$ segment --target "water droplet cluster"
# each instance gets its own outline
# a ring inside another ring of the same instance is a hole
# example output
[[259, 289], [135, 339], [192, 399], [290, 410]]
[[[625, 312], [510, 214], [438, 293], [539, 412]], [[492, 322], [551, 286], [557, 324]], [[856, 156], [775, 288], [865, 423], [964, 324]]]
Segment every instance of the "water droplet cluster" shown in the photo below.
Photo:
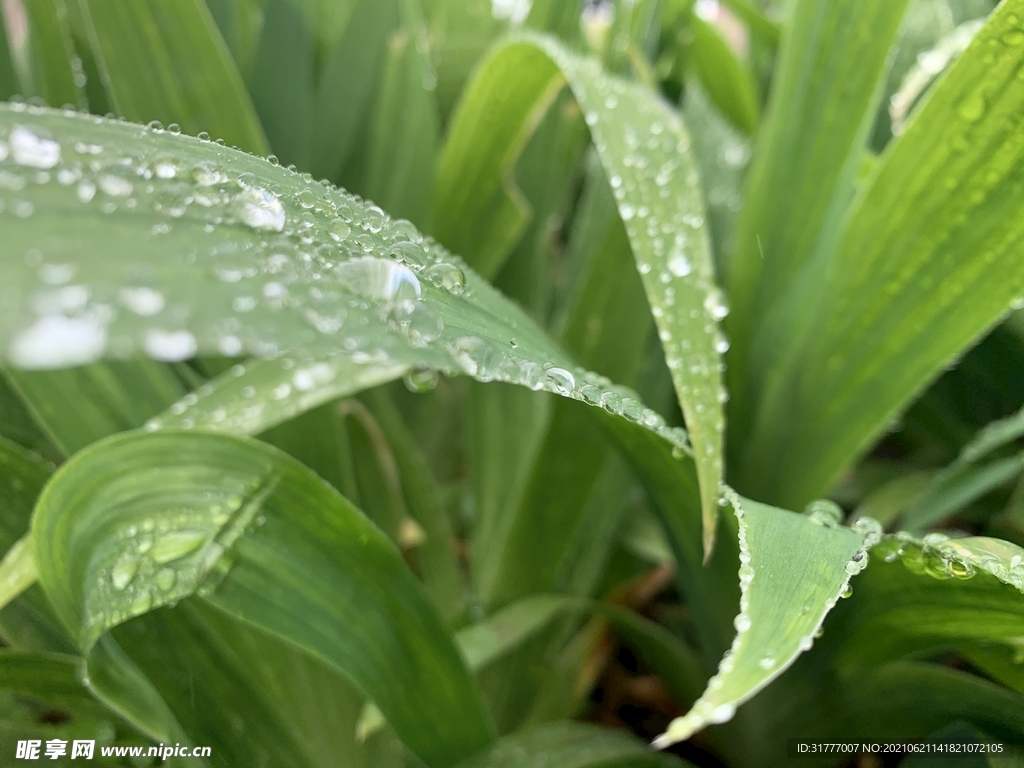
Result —
[[876, 551], [887, 563], [899, 562], [913, 573], [938, 579], [970, 579], [981, 573], [988, 574], [1024, 593], [1024, 549], [1009, 542], [983, 537], [953, 538], [944, 533], [934, 532], [918, 538], [904, 531], [885, 538]]
[[86, 583], [85, 614], [82, 626], [83, 641], [86, 646], [109, 628], [160, 606], [173, 604], [197, 591], [201, 593], [214, 589], [233, 564], [230, 547], [244, 532], [260, 524], [263, 519], [258, 515], [263, 500], [274, 486], [273, 480], [233, 486], [218, 476], [219, 485], [211, 483], [206, 503], [196, 503], [194, 495], [177, 506], [173, 500], [148, 504], [153, 509], [147, 514], [141, 513], [121, 523], [117, 531], [98, 548], [89, 570], [95, 580]]
[[[22, 255], [0, 265], [0, 329], [17, 329], [0, 343], [12, 363], [25, 368], [56, 368], [140, 353], [171, 362], [206, 353], [235, 357], [247, 354], [277, 362], [274, 390], [283, 405], [304, 392], [310, 399], [329, 389], [341, 366], [365, 366], [397, 376], [421, 369], [511, 383], [584, 401], [654, 430], [685, 454], [690, 451], [686, 433], [643, 405], [636, 394], [575, 366], [531, 321], [466, 269], [460, 261], [405, 221], [390, 219], [380, 208], [331, 186], [213, 142], [176, 135], [173, 131], [23, 105], [0, 106], [0, 211], [11, 247]], [[246, 409], [244, 391], [232, 415], [214, 389], [191, 394], [171, 412], [178, 426], [228, 425]], [[24, 206], [53, 223], [53, 236], [39, 238], [39, 225], [18, 228]], [[115, 219], [118, 237], [113, 237], [104, 217]], [[102, 269], [95, 262], [98, 251], [104, 254]], [[257, 413], [243, 418], [256, 425]]]
[[609, 182], [634, 253], [674, 383], [691, 434], [704, 493], [715, 493], [721, 473], [721, 451], [724, 427], [721, 404], [727, 399], [722, 382], [723, 365], [720, 356], [729, 346], [718, 325], [730, 311], [725, 295], [715, 284], [698, 173], [690, 152], [690, 138], [677, 114], [649, 96], [648, 91], [620, 79], [609, 77], [595, 60], [578, 58], [536, 37], [535, 42], [564, 70], [590, 130], [593, 142], [607, 170]]

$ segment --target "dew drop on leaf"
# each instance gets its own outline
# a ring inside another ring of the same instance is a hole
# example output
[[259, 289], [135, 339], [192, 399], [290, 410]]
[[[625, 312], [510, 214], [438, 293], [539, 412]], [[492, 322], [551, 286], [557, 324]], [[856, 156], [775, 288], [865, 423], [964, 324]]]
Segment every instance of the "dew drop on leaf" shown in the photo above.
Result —
[[420, 282], [415, 274], [408, 268], [392, 260], [372, 257], [360, 257], [338, 264], [335, 268], [335, 274], [345, 287], [354, 294], [375, 300], [388, 302], [419, 299], [421, 292]]
[[423, 274], [430, 282], [454, 295], [461, 295], [465, 288], [466, 280], [464, 272], [457, 265], [446, 262], [439, 262], [426, 269]]
[[404, 376], [403, 382], [408, 390], [415, 393], [421, 393], [430, 391], [437, 387], [438, 379], [438, 373], [432, 369], [425, 368], [414, 370]]
[[135, 556], [125, 555], [116, 561], [111, 569], [111, 583], [114, 588], [119, 591], [124, 590], [133, 579], [138, 571], [139, 563]]
[[260, 230], [282, 231], [286, 220], [284, 208], [277, 196], [261, 187], [246, 187], [237, 194], [232, 202], [236, 214], [241, 221], [253, 229]]
[[10, 152], [15, 162], [21, 165], [41, 169], [50, 169], [57, 165], [61, 158], [61, 145], [55, 141], [40, 137], [26, 127], [16, 127], [11, 133], [9, 139]]
[[156, 563], [165, 564], [183, 557], [195, 551], [207, 540], [208, 536], [205, 532], [184, 530], [169, 532], [161, 535], [156, 539], [149, 555]]
[[33, 324], [16, 335], [10, 344], [9, 357], [15, 364], [28, 369], [49, 369], [86, 364], [101, 357], [106, 348], [107, 334], [105, 326], [95, 318], [89, 315], [72, 318], [54, 314], [41, 317]]

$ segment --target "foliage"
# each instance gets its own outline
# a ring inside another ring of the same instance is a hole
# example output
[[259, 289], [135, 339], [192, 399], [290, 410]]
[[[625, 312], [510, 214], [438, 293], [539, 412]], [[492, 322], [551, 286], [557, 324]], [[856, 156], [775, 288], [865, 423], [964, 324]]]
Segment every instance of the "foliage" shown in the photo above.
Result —
[[169, 758], [168, 764], [320, 766], [566, 766], [779, 765], [789, 738], [956, 739], [1023, 744], [1024, 346], [1020, 119], [1024, 103], [1024, 0], [797, 0], [793, 2], [373, 0], [5, 0], [0, 66], [0, 375], [0, 695], [6, 755], [20, 738], [92, 738], [100, 745], [210, 745], [210, 758]]

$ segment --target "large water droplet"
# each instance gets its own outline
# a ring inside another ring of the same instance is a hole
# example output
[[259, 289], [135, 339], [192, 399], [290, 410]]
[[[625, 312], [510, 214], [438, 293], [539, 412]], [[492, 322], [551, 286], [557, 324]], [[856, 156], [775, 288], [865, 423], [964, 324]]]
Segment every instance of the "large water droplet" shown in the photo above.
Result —
[[705, 298], [704, 303], [704, 307], [715, 320], [722, 320], [728, 315], [729, 309], [722, 291], [716, 287], [712, 287]]
[[439, 262], [426, 269], [423, 274], [430, 282], [454, 295], [460, 295], [465, 290], [466, 278], [464, 273], [457, 265], [445, 262]]
[[208, 535], [201, 531], [190, 531], [186, 530], [166, 533], [158, 537], [155, 541], [149, 555], [154, 561], [160, 564], [164, 564], [183, 557], [195, 551], [207, 540]]
[[240, 221], [254, 229], [261, 230], [282, 231], [286, 220], [284, 208], [277, 196], [271, 192], [260, 187], [246, 187], [237, 194], [231, 203]]
[[164, 591], [170, 590], [175, 584], [177, 576], [176, 572], [170, 568], [164, 568], [156, 573], [154, 580], [158, 588]]
[[165, 305], [165, 299], [159, 291], [148, 287], [126, 287], [121, 289], [118, 295], [121, 302], [127, 309], [140, 316], [152, 316], [162, 311]]
[[197, 341], [193, 334], [185, 330], [169, 331], [156, 328], [148, 330], [144, 339], [144, 350], [154, 359], [167, 362], [176, 362], [188, 359], [194, 356], [197, 350]]
[[409, 342], [418, 347], [423, 347], [439, 338], [443, 330], [443, 321], [439, 315], [421, 302], [413, 300], [406, 300], [390, 304], [385, 315], [389, 325], [403, 335]]
[[124, 555], [114, 563], [111, 569], [111, 582], [114, 588], [119, 591], [124, 590], [133, 579], [138, 571], [139, 565], [138, 559], [134, 556], [128, 555]]
[[565, 369], [557, 367], [553, 367], [547, 370], [547, 379], [549, 383], [553, 385], [556, 391], [561, 394], [566, 395], [571, 394], [575, 387], [575, 378], [572, 373]]
[[403, 382], [408, 390], [415, 393], [421, 393], [430, 391], [437, 387], [438, 379], [438, 373], [432, 369], [427, 368], [412, 371], [403, 378]]
[[689, 275], [692, 270], [692, 266], [690, 260], [685, 254], [677, 253], [670, 258], [668, 262], [668, 269], [675, 277], [683, 277]]
[[107, 334], [105, 326], [95, 318], [88, 316], [70, 318], [59, 315], [47, 315], [40, 318], [32, 325], [18, 333], [11, 342], [9, 349], [9, 357], [16, 365], [31, 369], [49, 369], [75, 366], [93, 362], [101, 356], [106, 348]]
[[419, 280], [410, 269], [392, 260], [369, 257], [362, 257], [340, 263], [335, 269], [336, 276], [352, 293], [376, 300], [387, 301], [401, 301], [418, 299], [421, 292]]
[[814, 523], [827, 527], [835, 527], [842, 521], [844, 514], [842, 508], [834, 502], [828, 499], [820, 499], [811, 502], [804, 508], [804, 513]]
[[21, 165], [41, 169], [52, 169], [61, 159], [61, 146], [55, 141], [40, 137], [27, 128], [18, 126], [12, 130], [9, 139], [10, 152], [15, 162]]
[[986, 109], [986, 102], [984, 96], [978, 92], [973, 92], [963, 99], [957, 107], [957, 112], [961, 118], [970, 122], [974, 122], [979, 120], [984, 116]]

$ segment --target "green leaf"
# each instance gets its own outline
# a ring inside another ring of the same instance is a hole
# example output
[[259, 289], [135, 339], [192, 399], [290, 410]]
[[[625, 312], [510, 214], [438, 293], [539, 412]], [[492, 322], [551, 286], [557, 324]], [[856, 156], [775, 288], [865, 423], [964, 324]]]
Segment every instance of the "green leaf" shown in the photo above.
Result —
[[[558, 72], [565, 77], [584, 114], [614, 194], [655, 318], [694, 446], [702, 497], [706, 549], [711, 547], [722, 466], [722, 389], [719, 370], [719, 350], [723, 345], [717, 324], [729, 311], [714, 281], [696, 169], [689, 154], [690, 140], [677, 114], [643, 88], [606, 75], [595, 61], [575, 57], [550, 38], [525, 34], [497, 47], [481, 66], [462, 103], [451, 136], [463, 121], [465, 135], [486, 130], [476, 124], [485, 118], [496, 122], [500, 113], [490, 102], [505, 93], [488, 85], [516, 69], [517, 96], [509, 117], [519, 121], [547, 103], [545, 99], [561, 81]], [[480, 187], [454, 171], [438, 180], [438, 194], [445, 201], [445, 189], [455, 189], [457, 179], [466, 186], [459, 191], [466, 200], [483, 190], [500, 190], [501, 173], [514, 138], [522, 135], [505, 121], [484, 136], [498, 146], [494, 150], [477, 138], [476, 147], [487, 146], [485, 159], [463, 160], [468, 167], [483, 175], [486, 186]], [[445, 152], [455, 152], [458, 145], [450, 136]]]
[[[788, 468], [778, 472], [780, 498], [797, 500], [816, 493], [883, 431], [888, 422], [945, 365], [997, 321], [1024, 287], [1024, 274], [1015, 268], [1016, 207], [1022, 199], [1016, 174], [1017, 139], [1002, 117], [1014, 114], [1024, 94], [1024, 85], [1014, 76], [1024, 55], [1024, 46], [1014, 45], [1020, 4], [1013, 2], [1001, 6], [937, 87], [916, 118], [894, 144], [876, 174], [855, 205], [815, 311], [821, 316], [804, 354], [800, 374], [791, 371], [784, 388], [802, 401], [798, 410], [786, 405], [785, 421], [802, 426], [792, 442], [773, 431], [771, 453], [779, 456], [780, 440], [791, 447], [782, 452]], [[752, 443], [766, 445], [767, 431], [755, 434]], [[781, 414], [763, 422], [766, 430]]]
[[[76, 80], [81, 73], [75, 69], [77, 59], [71, 37], [64, 0], [14, 0], [3, 6], [12, 60], [18, 76], [21, 94], [38, 96], [54, 107], [69, 105], [79, 108], [84, 106], [83, 93]], [[17, 34], [10, 34], [16, 28]]]
[[426, 228], [431, 204], [432, 177], [439, 131], [439, 115], [432, 88], [436, 78], [426, 47], [427, 43], [419, 0], [403, 0], [400, 5], [402, 20], [401, 27], [387, 40], [387, 52], [366, 148], [367, 162], [365, 181], [359, 188], [360, 193], [374, 200], [393, 216], [412, 220], [419, 228]]
[[926, 91], [955, 59], [963, 52], [984, 24], [983, 19], [975, 19], [962, 24], [940, 40], [936, 46], [919, 54], [917, 62], [904, 76], [897, 90], [890, 98], [889, 113], [893, 135], [899, 135], [903, 130], [912, 110]]
[[260, 155], [268, 151], [265, 137], [241, 78], [205, 4], [196, 0], [187, 0], [172, 6], [158, 0], [81, 0], [94, 50], [112, 105], [121, 116], [137, 122], [159, 121], [179, 124], [185, 132], [194, 135], [204, 131], [213, 137]]
[[[462, 95], [454, 115], [438, 162], [435, 183], [435, 236], [451, 250], [464, 255], [470, 265], [485, 278], [491, 278], [504, 262], [522, 233], [530, 214], [527, 203], [515, 182], [513, 169], [533, 131], [565, 83], [554, 62], [538, 56], [531, 46], [515, 45], [500, 48], [483, 61]], [[502, 109], [495, 109], [494, 101], [500, 97]]]
[[348, 396], [401, 377], [407, 372], [409, 366], [390, 360], [375, 362], [356, 362], [348, 358], [316, 357], [300, 353], [291, 353], [269, 360], [256, 359], [234, 365], [227, 371], [178, 401], [168, 409], [147, 422], [147, 428], [199, 429], [237, 435], [256, 435], [279, 424], [284, 423], [327, 402]]
[[28, 537], [24, 537], [13, 544], [7, 551], [0, 563], [0, 608], [4, 607], [37, 581], [38, 575], [31, 541]]
[[687, 82], [682, 112], [693, 139], [695, 156], [701, 177], [716, 266], [719, 273], [727, 273], [729, 255], [733, 252], [736, 219], [742, 203], [741, 191], [751, 154], [750, 141], [728, 123], [718, 112], [699, 82], [694, 79]]
[[867, 565], [866, 550], [881, 533], [870, 529], [859, 532], [824, 524], [803, 516], [740, 499], [733, 492], [729, 500], [739, 524], [741, 609], [735, 620], [736, 635], [717, 672], [709, 682], [706, 691], [686, 715], [673, 721], [654, 745], [665, 746], [684, 740], [708, 724], [726, 722], [734, 716], [736, 707], [751, 698], [789, 667], [812, 643], [815, 634], [828, 613], [849, 587], [850, 577]]
[[[8, 558], [17, 559], [16, 575], [20, 576], [37, 569], [22, 558], [27, 554], [31, 556], [32, 548], [23, 549], [28, 533], [31, 513], [37, 497], [53, 471], [52, 465], [5, 439], [0, 437], [0, 514], [0, 550], [7, 553], [3, 562], [8, 564]], [[0, 611], [0, 633], [7, 644], [19, 650], [71, 651], [73, 646], [39, 587], [25, 584], [23, 578], [16, 578], [13, 586], [20, 592], [22, 587], [28, 588]], [[20, 552], [16, 558], [10, 552], [16, 546]]]
[[[386, 60], [395, 56], [388, 43], [392, 35], [399, 35], [403, 17], [408, 21], [411, 9], [395, 0], [357, 0], [341, 34], [334, 39], [316, 84], [317, 89], [314, 102], [310, 169], [315, 175], [350, 184], [351, 164], [360, 160], [355, 149], [368, 146], [371, 140], [366, 123], [375, 106], [374, 99], [380, 88]], [[399, 57], [407, 68], [390, 74], [401, 77], [423, 62], [413, 58], [411, 53]], [[288, 57], [294, 56], [294, 47], [287, 46], [279, 50], [279, 66], [291, 67]], [[407, 33], [416, 48], [422, 43], [414, 24], [407, 24]], [[420, 125], [436, 133], [437, 127], [425, 121], [432, 115], [420, 114]], [[302, 130], [285, 111], [282, 120], [294, 130]], [[268, 105], [269, 109], [284, 110], [289, 102], [278, 99], [278, 106]], [[420, 102], [431, 102], [429, 98], [416, 94]], [[321, 8], [330, 8], [335, 3], [321, 2]], [[422, 142], [418, 137], [414, 144], [418, 150]], [[378, 99], [376, 107], [379, 111], [383, 106]], [[429, 183], [429, 171], [423, 183]]]
[[549, 725], [504, 737], [485, 753], [458, 764], [458, 768], [542, 768], [553, 765], [568, 768], [668, 768], [689, 765], [678, 759], [668, 755], [652, 752], [642, 743], [620, 732], [581, 723], [566, 723]]
[[[213, 435], [162, 433], [118, 435], [80, 453], [61, 469], [40, 498], [32, 525], [41, 582], [55, 609], [90, 659], [99, 637], [131, 618], [190, 597], [290, 641], [349, 675], [379, 706], [407, 745], [430, 765], [446, 764], [487, 744], [491, 729], [476, 690], [441, 623], [395, 549], [354, 508], [301, 465], [267, 446]], [[203, 647], [190, 641], [180, 647]]]
[[1008, 542], [982, 537], [948, 539], [942, 534], [932, 534], [920, 541], [903, 534], [889, 537], [872, 551], [872, 566], [858, 579], [854, 596], [830, 625], [829, 642], [838, 644], [837, 663], [849, 667], [880, 663], [914, 654], [934, 653], [974, 641], [1008, 644], [1018, 642], [1024, 609], [1024, 549]]
[[771, 380], [765, 378], [787, 345], [792, 316], [807, 312], [798, 292], [804, 284], [812, 291], [826, 262], [851, 195], [867, 133], [872, 123], [888, 55], [907, 0], [845, 0], [827, 3], [800, 0], [790, 11], [770, 100], [748, 177], [744, 205], [738, 226], [736, 251], [730, 260], [727, 285], [734, 312], [725, 326], [732, 343], [729, 358], [731, 461], [738, 472], [736, 481], [744, 492], [772, 502], [789, 501], [766, 492], [767, 482], [756, 475], [777, 464], [753, 452], [748, 435], [764, 403]]
[[24, 371], [13, 369], [7, 371], [7, 376], [39, 424], [48, 434], [52, 443], [68, 456], [93, 442], [116, 432], [137, 428], [185, 395], [185, 389], [166, 365], [147, 360], [105, 364], [101, 363], [57, 371]]
[[760, 107], [753, 75], [714, 26], [694, 14], [689, 21], [692, 37], [689, 48], [689, 54], [694, 68], [712, 100], [729, 120], [737, 127], [749, 134], [753, 134], [757, 130], [760, 119]]
[[[269, 358], [291, 348], [313, 366], [296, 367], [277, 399], [297, 398], [336, 379], [335, 360], [397, 372], [415, 368], [469, 374], [483, 381], [502, 380], [596, 404], [611, 385], [576, 367], [535, 324], [454, 258], [405, 223], [390, 221], [379, 208], [264, 161], [208, 142], [123, 124], [36, 109], [8, 108], [0, 112], [0, 123], [32, 135], [34, 154], [10, 155], [3, 168], [33, 177], [38, 164], [65, 165], [86, 176], [75, 187], [35, 183], [23, 192], [34, 213], [8, 226], [9, 248], [30, 258], [0, 262], [0, 276], [12, 299], [0, 303], [0, 340], [14, 365], [31, 368], [51, 368], [142, 352], [163, 361], [178, 361], [201, 353], [240, 355], [244, 350]], [[684, 432], [669, 427], [631, 395], [616, 392], [623, 412], [687, 451]], [[76, 283], [57, 288], [39, 283], [39, 277], [69, 273], [79, 276]], [[80, 163], [82, 151], [104, 170], [95, 174]], [[199, 403], [202, 392], [182, 400], [178, 414]], [[42, 138], [31, 131], [60, 133], [61, 143]], [[249, 419], [258, 420], [266, 407], [257, 402]], [[95, 218], [96, 203], [112, 212]], [[291, 363], [286, 359], [271, 364], [285, 371]], [[98, 197], [82, 203], [83, 189]], [[288, 409], [274, 407], [274, 419]]]
[[814, 322], [799, 366], [780, 373], [778, 407], [770, 407], [748, 443], [753, 467], [770, 455], [784, 460], [771, 462], [776, 481], [761, 487], [781, 502], [796, 504], [818, 493], [883, 431], [887, 423], [946, 365], [1003, 316], [1012, 300], [1024, 290], [1024, 272], [1018, 268], [1015, 245], [1021, 193], [1017, 159], [1021, 148], [1012, 125], [1024, 102], [1016, 72], [1024, 58], [1024, 46], [1016, 43], [1022, 4], [1016, 0], [1002, 4], [934, 91], [905, 132], [892, 145], [869, 184], [855, 202], [824, 283], [818, 287]]
[[[661, 626], [629, 610], [607, 602], [559, 595], [534, 595], [518, 601], [489, 616], [485, 621], [468, 626], [457, 633], [455, 639], [468, 667], [478, 673], [520, 648], [546, 628], [558, 617], [591, 614], [606, 621], [615, 628], [617, 634], [628, 642], [657, 673], [663, 677], [676, 695], [691, 701], [698, 695], [700, 669], [688, 646]], [[383, 717], [375, 707], [368, 707], [361, 720], [359, 731], [364, 735], [372, 733], [384, 723]]]

